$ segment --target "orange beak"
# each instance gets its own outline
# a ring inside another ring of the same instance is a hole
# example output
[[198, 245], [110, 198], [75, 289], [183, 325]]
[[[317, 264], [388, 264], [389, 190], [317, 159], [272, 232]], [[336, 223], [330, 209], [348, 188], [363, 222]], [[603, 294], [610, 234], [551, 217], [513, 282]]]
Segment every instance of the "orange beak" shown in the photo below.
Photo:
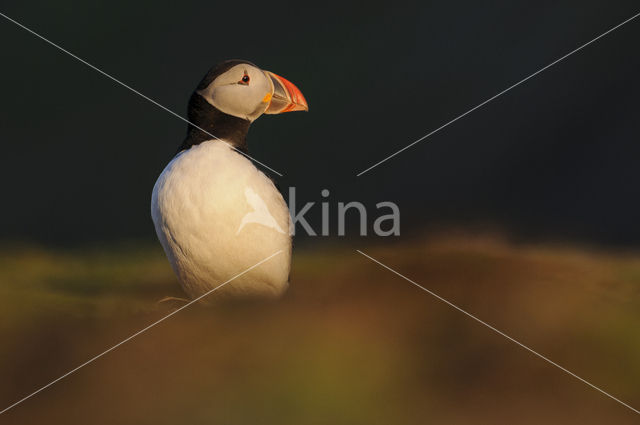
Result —
[[294, 111], [308, 111], [308, 105], [300, 90], [292, 83], [284, 78], [266, 70], [265, 72], [270, 77], [273, 84], [274, 90], [265, 113], [268, 114], [276, 114]]

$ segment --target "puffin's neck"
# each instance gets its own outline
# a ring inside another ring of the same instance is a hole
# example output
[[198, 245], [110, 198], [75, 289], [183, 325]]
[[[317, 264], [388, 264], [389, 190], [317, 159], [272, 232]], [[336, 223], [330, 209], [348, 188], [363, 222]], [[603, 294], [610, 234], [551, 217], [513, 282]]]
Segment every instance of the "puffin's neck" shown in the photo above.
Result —
[[[246, 138], [251, 122], [248, 120], [229, 115], [219, 110], [207, 102], [203, 97], [196, 93], [193, 93], [189, 102], [188, 117], [190, 123], [188, 126], [186, 138], [177, 152], [188, 149], [192, 146], [197, 145], [205, 141], [217, 138], [222, 140], [230, 144], [235, 148], [245, 153], [249, 153]], [[207, 133], [203, 132], [204, 129]]]

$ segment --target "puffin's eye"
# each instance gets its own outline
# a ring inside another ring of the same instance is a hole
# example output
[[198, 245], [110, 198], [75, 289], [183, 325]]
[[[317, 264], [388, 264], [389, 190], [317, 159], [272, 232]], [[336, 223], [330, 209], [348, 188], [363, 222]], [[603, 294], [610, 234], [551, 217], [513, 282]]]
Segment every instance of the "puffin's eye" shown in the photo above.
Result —
[[239, 83], [240, 84], [248, 85], [250, 79], [249, 75], [245, 74], [244, 75]]

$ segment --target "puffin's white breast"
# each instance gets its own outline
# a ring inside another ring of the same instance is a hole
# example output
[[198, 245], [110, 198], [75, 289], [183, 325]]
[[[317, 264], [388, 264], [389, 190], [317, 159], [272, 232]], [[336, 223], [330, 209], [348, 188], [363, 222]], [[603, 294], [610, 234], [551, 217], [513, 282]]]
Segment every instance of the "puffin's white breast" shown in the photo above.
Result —
[[270, 179], [257, 169], [250, 161], [223, 142], [211, 140], [192, 147], [176, 156], [162, 172], [153, 189], [151, 211], [157, 235], [184, 290], [193, 298], [201, 295], [235, 276], [280, 250], [281, 253], [229, 283], [215, 292], [252, 295], [278, 295], [287, 288], [291, 257], [290, 218], [288, 209], [281, 195]]

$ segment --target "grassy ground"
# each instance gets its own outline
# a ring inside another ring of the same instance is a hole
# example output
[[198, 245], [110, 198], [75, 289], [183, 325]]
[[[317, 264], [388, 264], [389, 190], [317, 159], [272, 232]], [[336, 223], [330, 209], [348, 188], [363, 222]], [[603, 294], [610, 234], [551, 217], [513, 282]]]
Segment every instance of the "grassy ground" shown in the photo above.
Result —
[[[31, 424], [212, 424], [411, 424], [415, 423], [478, 424], [639, 424], [637, 415], [347, 248], [296, 251], [291, 288], [279, 301], [229, 301], [209, 307], [194, 305], [0, 416], [0, 423]], [[494, 239], [466, 237], [363, 247], [364, 251], [637, 408], [640, 408], [640, 256], [555, 247], [515, 246]], [[59, 252], [27, 248], [2, 250], [0, 257], [0, 410], [171, 311], [175, 306], [155, 303], [162, 297], [182, 294], [161, 251], [156, 247], [122, 246], [109, 249]]]

